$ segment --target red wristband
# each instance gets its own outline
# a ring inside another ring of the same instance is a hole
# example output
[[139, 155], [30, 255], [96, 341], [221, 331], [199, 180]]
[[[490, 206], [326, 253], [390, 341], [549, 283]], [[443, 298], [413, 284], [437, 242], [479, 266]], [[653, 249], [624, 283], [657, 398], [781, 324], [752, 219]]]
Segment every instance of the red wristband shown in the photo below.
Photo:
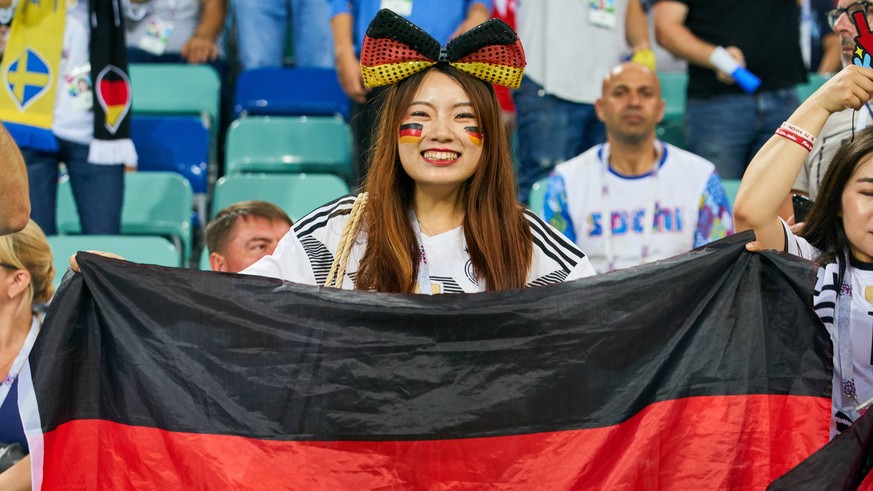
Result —
[[775, 132], [776, 135], [783, 137], [801, 146], [809, 152], [811, 152], [813, 148], [813, 143], [799, 134], [782, 128], [778, 128]]

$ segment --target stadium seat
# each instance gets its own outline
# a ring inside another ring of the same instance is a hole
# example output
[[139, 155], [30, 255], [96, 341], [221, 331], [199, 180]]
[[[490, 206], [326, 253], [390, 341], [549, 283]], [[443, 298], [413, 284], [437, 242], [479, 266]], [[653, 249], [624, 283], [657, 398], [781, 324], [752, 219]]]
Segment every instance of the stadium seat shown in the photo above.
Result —
[[176, 247], [169, 241], [163, 237], [149, 236], [107, 236], [101, 235], [79, 236], [66, 235], [68, 236], [51, 236], [47, 238], [53, 252], [53, 263], [56, 271], [53, 283], [56, 288], [69, 266], [69, 258], [79, 251], [96, 250], [115, 253], [133, 262], [173, 267], [180, 267], [180, 254]]
[[234, 121], [227, 132], [226, 165], [226, 174], [250, 172], [289, 173], [310, 172], [335, 174], [348, 181], [351, 174], [351, 131], [347, 123], [338, 118], [330, 117], [250, 117]]
[[723, 187], [731, 205], [733, 207], [736, 197], [741, 181], [740, 179], [723, 179], [722, 182]]
[[296, 116], [300, 115], [319, 116], [341, 115], [348, 122], [349, 114], [349, 102], [338, 81], [336, 71], [331, 68], [284, 68], [270, 67], [245, 70], [236, 81], [234, 103], [234, 117], [258, 115], [277, 115]]
[[199, 264], [199, 269], [203, 271], [212, 271], [211, 266], [209, 262], [209, 253], [205, 246], [201, 253]]
[[684, 120], [686, 102], [686, 90], [688, 78], [687, 73], [683, 72], [659, 72], [657, 76], [660, 82], [662, 97], [666, 103], [664, 121]]
[[528, 197], [528, 207], [540, 217], [544, 217], [544, 201], [547, 184], [549, 177], [546, 177], [539, 180], [532, 185]]
[[680, 148], [685, 148], [685, 140], [684, 123], [681, 119], [667, 122], [666, 121], [659, 124], [656, 130], [657, 138], [662, 141], [673, 145]]
[[199, 117], [178, 115], [135, 115], [132, 119], [131, 135], [138, 154], [138, 171], [163, 171], [176, 172], [187, 179], [195, 193], [194, 200], [200, 223], [205, 223], [207, 217], [206, 200], [208, 189], [208, 166], [210, 147], [210, 131]]
[[211, 127], [216, 127], [219, 119], [220, 95], [220, 81], [218, 75], [212, 67], [204, 65], [168, 64], [131, 64], [129, 69], [133, 94], [133, 114], [195, 114], [208, 116]]
[[824, 83], [828, 80], [829, 76], [822, 75], [815, 73], [808, 73], [808, 81], [804, 84], [798, 85], [796, 89], [799, 102], [803, 102]]
[[200, 118], [192, 116], [175, 116], [137, 115], [132, 118], [131, 134], [138, 156], [138, 171], [164, 171], [175, 172], [185, 177], [191, 185], [194, 193], [207, 193], [207, 164], [209, 148], [209, 131]]
[[[122, 235], [154, 235], [170, 238], [180, 251], [181, 263], [186, 265], [191, 255], [191, 205], [193, 196], [190, 184], [178, 174], [167, 172], [134, 172], [125, 174], [125, 188], [122, 212]], [[57, 227], [60, 235], [77, 235], [81, 233], [81, 229], [70, 182], [66, 179], [59, 183], [57, 209]]]
[[349, 188], [343, 180], [336, 176], [327, 174], [238, 174], [222, 177], [216, 184], [212, 205], [212, 218], [223, 208], [237, 202], [247, 200], [260, 200], [272, 203], [280, 207], [295, 221], [301, 218], [314, 209], [339, 197], [349, 194]]
[[657, 74], [661, 87], [662, 98], [666, 101], [664, 120], [657, 126], [657, 136], [661, 140], [681, 148], [685, 147], [684, 121], [686, 102], [687, 73], [681, 72], [666, 72]]

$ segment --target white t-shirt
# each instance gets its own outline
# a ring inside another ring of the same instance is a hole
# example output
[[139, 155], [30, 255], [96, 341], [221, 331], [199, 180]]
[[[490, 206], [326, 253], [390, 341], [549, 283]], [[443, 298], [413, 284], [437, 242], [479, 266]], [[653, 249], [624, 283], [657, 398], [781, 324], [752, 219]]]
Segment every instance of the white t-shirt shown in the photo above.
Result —
[[[578, 0], [518, 0], [516, 19], [518, 33], [525, 50], [527, 61], [525, 75], [541, 86], [547, 93], [572, 102], [592, 104], [600, 97], [602, 89], [602, 78], [609, 70], [622, 61], [623, 56], [630, 53], [625, 34], [625, 22], [628, 0], [617, 0], [601, 3]], [[611, 20], [614, 24], [610, 28], [605, 20]]]
[[[326, 280], [354, 201], [354, 197], [345, 197], [317, 209], [296, 223], [280, 242], [271, 257], [267, 255], [242, 273], [271, 277], [304, 284], [323, 285]], [[532, 213], [525, 213], [534, 240], [533, 257], [527, 286], [538, 286], [581, 278], [595, 274], [586, 256], [571, 242]], [[485, 291], [485, 282], [478, 282], [468, 255], [462, 226], [432, 237], [422, 235], [423, 258], [426, 262], [433, 293], [472, 293]], [[366, 233], [361, 230], [351, 250], [343, 283], [343, 289], [354, 289], [354, 277], [366, 248]]]
[[[873, 398], [873, 331], [873, 304], [866, 297], [873, 299], [873, 264], [862, 263], [851, 258], [843, 276], [843, 285], [838, 285], [839, 268], [837, 263], [830, 263], [819, 269], [813, 300], [813, 307], [830, 334], [834, 349], [832, 392], [832, 406], [831, 437], [835, 436], [853, 422], [845, 408], [854, 407]], [[850, 356], [854, 383], [857, 396], [853, 399], [847, 396], [843, 389], [843, 370], [841, 365], [840, 336], [841, 329], [835, 323], [840, 300], [843, 295], [849, 295], [851, 300], [848, 327]], [[814, 261], [821, 252], [803, 238], [796, 236], [784, 225], [789, 253]], [[870, 294], [864, 292], [869, 288]]]
[[[640, 176], [623, 176], [609, 166], [609, 143], [597, 146], [574, 158], [556, 166], [545, 193], [544, 218], [587, 253], [596, 271], [604, 273], [609, 271], [609, 257], [611, 252], [613, 269], [621, 269], [677, 255], [734, 233], [731, 207], [713, 164], [699, 156], [667, 144], [661, 144], [661, 158], [654, 171]], [[644, 231], [643, 220], [648, 213], [651, 232]], [[611, 235], [605, 228], [606, 223], [611, 223]]]

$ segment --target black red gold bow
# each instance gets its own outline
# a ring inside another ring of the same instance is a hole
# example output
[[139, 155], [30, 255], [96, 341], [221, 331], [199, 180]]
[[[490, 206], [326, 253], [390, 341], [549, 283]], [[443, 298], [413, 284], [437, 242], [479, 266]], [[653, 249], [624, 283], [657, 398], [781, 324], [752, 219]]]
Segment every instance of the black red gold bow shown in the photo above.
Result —
[[438, 41], [414, 24], [388, 9], [381, 9], [369, 25], [363, 41], [360, 60], [364, 84], [368, 87], [375, 87], [394, 83], [439, 63], [446, 63], [477, 78], [511, 88], [519, 88], [526, 63], [523, 49], [517, 35], [509, 26], [499, 19], [492, 19], [470, 30], [451, 41], [443, 48]]

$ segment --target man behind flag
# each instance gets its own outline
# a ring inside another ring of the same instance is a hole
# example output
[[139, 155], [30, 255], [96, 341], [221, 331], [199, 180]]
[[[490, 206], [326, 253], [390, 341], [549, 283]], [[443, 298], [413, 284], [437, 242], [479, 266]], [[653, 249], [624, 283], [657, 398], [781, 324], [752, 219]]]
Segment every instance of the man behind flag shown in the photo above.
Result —
[[601, 277], [541, 288], [476, 295], [426, 297], [322, 289], [255, 277], [236, 277], [144, 266], [79, 254], [81, 273], [63, 283], [22, 375], [20, 403], [33, 458], [36, 489], [244, 489], [327, 488], [339, 489], [476, 487], [640, 489], [761, 488], [827, 442], [831, 345], [808, 303], [814, 276], [810, 263], [779, 255], [743, 253], [748, 233], [674, 259]]

